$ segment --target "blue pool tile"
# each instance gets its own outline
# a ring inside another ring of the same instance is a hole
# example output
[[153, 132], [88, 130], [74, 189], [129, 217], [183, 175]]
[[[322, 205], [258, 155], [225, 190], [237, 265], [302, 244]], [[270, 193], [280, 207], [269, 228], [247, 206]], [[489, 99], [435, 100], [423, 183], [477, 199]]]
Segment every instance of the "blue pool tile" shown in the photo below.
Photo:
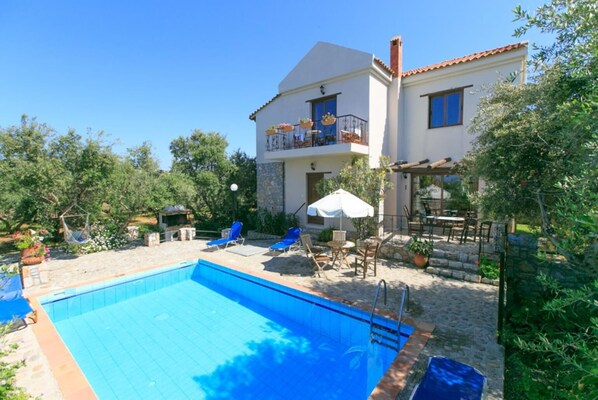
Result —
[[81, 314], [81, 296], [74, 296], [66, 299], [67, 307], [67, 317], [76, 316]]
[[[335, 370], [346, 367], [340, 362], [349, 343], [357, 343], [363, 348], [368, 339], [367, 324], [335, 314], [334, 309], [356, 315], [362, 312], [292, 290], [292, 296], [281, 294], [282, 286], [236, 272], [230, 272], [222, 267], [190, 263], [188, 267], [171, 268], [154, 275], [146, 274], [135, 283], [122, 280], [103, 294], [103, 308], [56, 322], [55, 317], [89, 307], [68, 299], [47, 305], [61, 335], [101, 398], [178, 398], [202, 398], [202, 384], [219, 395], [240, 398], [247, 393], [263, 398], [282, 398], [297, 399], [326, 397], [326, 390], [332, 389], [343, 398], [356, 398], [353, 392], [335, 391], [339, 388], [344, 390], [346, 379], [357, 382], [363, 374], [353, 371]], [[241, 384], [248, 392], [235, 392], [235, 385], [230, 385], [229, 378], [239, 375], [254, 378]], [[116, 371], [127, 379], [115, 379], [109, 371]], [[59, 303], [67, 304], [68, 313], [61, 312]], [[326, 308], [314, 305], [314, 301], [322, 302]], [[93, 304], [102, 304], [94, 299]]]

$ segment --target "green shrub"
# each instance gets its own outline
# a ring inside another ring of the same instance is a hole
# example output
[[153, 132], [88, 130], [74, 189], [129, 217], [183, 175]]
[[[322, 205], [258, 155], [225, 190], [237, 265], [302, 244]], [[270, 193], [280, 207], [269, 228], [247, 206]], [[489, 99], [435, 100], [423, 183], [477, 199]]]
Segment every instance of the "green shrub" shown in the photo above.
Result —
[[478, 274], [482, 276], [482, 278], [486, 278], [488, 279], [495, 280], [499, 278], [499, 274], [500, 268], [499, 262], [484, 256], [482, 256], [478, 263], [479, 268], [478, 269]]
[[138, 224], [137, 225], [139, 229], [139, 237], [142, 238], [144, 237], [145, 233], [150, 233], [159, 232], [161, 231], [160, 227], [156, 224], [142, 223]]
[[118, 232], [118, 226], [109, 222], [103, 223], [97, 222], [91, 225], [91, 240], [86, 243], [80, 245], [76, 244], [68, 244], [66, 251], [75, 254], [87, 254], [110, 250], [122, 247], [128, 243], [128, 240]]
[[530, 300], [514, 309], [505, 332], [506, 348], [505, 399], [598, 399], [598, 370], [596, 362], [598, 358], [598, 319], [597, 315], [598, 289], [598, 279], [578, 289], [561, 289], [555, 280], [541, 275], [538, 279], [544, 288], [544, 293], [538, 298]]
[[256, 228], [259, 232], [264, 233], [281, 236], [285, 234], [289, 228], [298, 226], [298, 218], [293, 214], [276, 213], [272, 213], [261, 208], [258, 212], [256, 224]]
[[319, 232], [318, 237], [318, 241], [323, 242], [327, 242], [332, 240], [333, 234], [333, 228], [327, 228]]

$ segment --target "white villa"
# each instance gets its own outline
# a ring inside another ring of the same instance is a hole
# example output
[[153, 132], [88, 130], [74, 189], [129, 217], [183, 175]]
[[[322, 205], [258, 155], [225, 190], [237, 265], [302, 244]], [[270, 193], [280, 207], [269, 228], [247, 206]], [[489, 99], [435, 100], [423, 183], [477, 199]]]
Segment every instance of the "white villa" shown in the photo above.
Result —
[[[386, 216], [402, 216], [405, 205], [412, 213], [425, 210], [442, 215], [461, 214], [468, 210], [467, 190], [478, 190], [478, 182], [463, 182], [453, 171], [454, 166], [471, 148], [471, 142], [476, 137], [467, 131], [470, 121], [476, 112], [479, 101], [491, 84], [511, 77], [516, 84], [525, 82], [525, 65], [527, 57], [527, 42], [517, 43], [402, 72], [402, 41], [400, 36], [390, 39], [390, 66], [373, 54], [319, 41], [278, 85], [278, 94], [249, 116], [256, 123], [256, 147], [258, 207], [274, 212], [296, 213], [302, 226], [308, 229], [319, 230], [339, 222], [306, 215], [307, 206], [320, 198], [313, 186], [320, 180], [335, 176], [343, 166], [355, 156], [368, 156], [371, 168], [378, 167], [380, 155], [388, 156], [393, 165], [392, 190], [386, 193], [384, 203], [378, 211]], [[302, 128], [298, 123], [300, 118], [311, 118], [314, 126]], [[335, 123], [327, 124], [322, 119], [328, 112], [336, 117]], [[268, 128], [286, 123], [293, 127], [280, 126], [274, 132]]]

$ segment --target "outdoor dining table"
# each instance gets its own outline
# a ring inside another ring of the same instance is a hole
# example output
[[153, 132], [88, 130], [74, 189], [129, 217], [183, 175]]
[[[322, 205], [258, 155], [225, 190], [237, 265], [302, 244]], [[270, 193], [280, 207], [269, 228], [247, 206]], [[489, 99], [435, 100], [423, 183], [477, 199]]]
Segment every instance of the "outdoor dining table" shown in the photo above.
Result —
[[350, 249], [355, 247], [355, 243], [350, 241], [330, 241], [326, 243], [330, 247], [332, 254], [332, 268], [338, 261], [338, 269], [340, 270], [344, 261], [347, 267], [351, 268], [351, 266], [347, 256], [348, 256]]
[[[431, 228], [431, 226], [432, 221], [440, 221], [444, 224], [449, 223], [463, 223], [465, 222], [465, 218], [463, 217], [449, 216], [426, 216], [425, 218], [428, 223], [429, 227]], [[430, 239], [432, 236], [432, 229], [431, 229], [430, 230]], [[443, 226], [443, 235], [444, 233], [444, 228], [447, 226]]]

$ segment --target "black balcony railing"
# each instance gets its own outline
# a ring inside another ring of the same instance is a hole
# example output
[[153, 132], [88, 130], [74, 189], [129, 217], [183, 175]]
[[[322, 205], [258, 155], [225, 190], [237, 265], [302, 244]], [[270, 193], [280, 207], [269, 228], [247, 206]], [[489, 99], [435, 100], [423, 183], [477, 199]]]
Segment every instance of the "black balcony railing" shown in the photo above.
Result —
[[324, 125], [321, 120], [315, 121], [313, 125], [310, 129], [302, 129], [298, 124], [293, 126], [292, 130], [285, 133], [279, 128], [276, 133], [267, 135], [266, 146], [266, 151], [274, 151], [287, 150], [310, 147], [326, 146], [347, 143], [355, 143], [364, 145], [368, 145], [368, 122], [353, 115], [337, 116], [334, 124]]

